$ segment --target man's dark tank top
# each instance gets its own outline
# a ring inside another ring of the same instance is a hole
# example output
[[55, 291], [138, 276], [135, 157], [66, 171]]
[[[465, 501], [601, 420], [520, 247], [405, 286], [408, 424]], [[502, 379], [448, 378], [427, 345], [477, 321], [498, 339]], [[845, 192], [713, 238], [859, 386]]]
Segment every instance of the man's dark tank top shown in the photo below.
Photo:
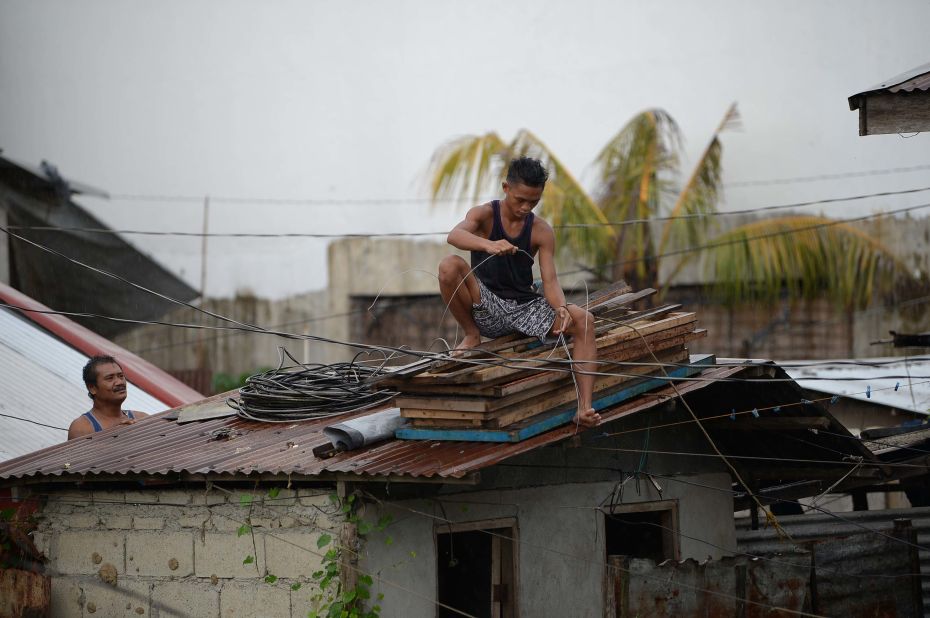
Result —
[[493, 214], [493, 222], [489, 240], [494, 241], [504, 239], [523, 251], [511, 255], [500, 255], [492, 257], [485, 251], [471, 251], [471, 265], [474, 273], [488, 289], [499, 297], [524, 302], [539, 297], [533, 290], [533, 276], [532, 269], [534, 262], [531, 247], [531, 236], [534, 219], [534, 213], [529, 213], [525, 219], [524, 225], [519, 235], [514, 239], [505, 234], [500, 215], [500, 202], [495, 200], [491, 202]]

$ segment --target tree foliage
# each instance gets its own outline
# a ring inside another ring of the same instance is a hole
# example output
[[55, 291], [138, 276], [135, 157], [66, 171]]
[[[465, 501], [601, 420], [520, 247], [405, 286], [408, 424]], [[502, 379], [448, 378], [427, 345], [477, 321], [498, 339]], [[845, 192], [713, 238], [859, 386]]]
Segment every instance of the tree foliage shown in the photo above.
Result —
[[[432, 199], [452, 199], [474, 203], [504, 180], [508, 161], [523, 155], [539, 158], [551, 173], [539, 212], [556, 229], [558, 250], [584, 262], [598, 281], [625, 280], [635, 288], [660, 287], [675, 277], [687, 263], [704, 254], [708, 277], [720, 298], [729, 304], [753, 301], [774, 301], [787, 291], [790, 298], [805, 298], [821, 292], [848, 308], [865, 306], [875, 292], [908, 274], [890, 250], [853, 226], [818, 217], [778, 217], [759, 220], [716, 235], [715, 216], [722, 187], [722, 133], [740, 123], [736, 104], [730, 105], [684, 184], [678, 185], [683, 140], [675, 120], [664, 110], [652, 109], [639, 113], [606, 143], [594, 161], [596, 187], [589, 193], [539, 137], [524, 128], [508, 143], [495, 132], [455, 139], [436, 150], [429, 170]], [[661, 259], [673, 259], [666, 281], [659, 281]], [[702, 251], [680, 250], [701, 245]]]

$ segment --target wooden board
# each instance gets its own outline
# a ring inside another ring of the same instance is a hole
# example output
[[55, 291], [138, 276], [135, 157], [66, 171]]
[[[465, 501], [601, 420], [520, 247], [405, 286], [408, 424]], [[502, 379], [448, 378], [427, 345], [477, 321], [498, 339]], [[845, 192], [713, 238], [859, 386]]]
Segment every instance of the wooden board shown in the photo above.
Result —
[[[446, 441], [513, 442], [518, 442], [571, 422], [574, 417], [575, 410], [571, 407], [552, 410], [548, 413], [527, 420], [515, 427], [502, 429], [457, 429], [401, 428], [396, 431], [395, 436], [400, 439]], [[595, 400], [593, 407], [599, 412], [644, 393], [667, 384], [665, 379], [652, 379], [628, 388]], [[714, 355], [695, 355], [691, 357], [691, 366], [678, 368], [668, 372], [671, 377], [684, 377], [698, 374], [702, 369], [701, 365], [713, 364], [715, 359]]]

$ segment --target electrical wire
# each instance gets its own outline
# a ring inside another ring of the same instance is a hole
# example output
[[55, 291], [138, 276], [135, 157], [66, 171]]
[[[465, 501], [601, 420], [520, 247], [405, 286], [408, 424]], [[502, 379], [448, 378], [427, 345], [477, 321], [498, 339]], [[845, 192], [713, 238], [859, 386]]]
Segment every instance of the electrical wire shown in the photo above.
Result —
[[[107, 228], [40, 226], [8, 226], [12, 230], [27, 230], [52, 232], [185, 237], [203, 238], [310, 238], [327, 239], [350, 238], [378, 238], [436, 236], [447, 235], [449, 231], [354, 233], [338, 233], [294, 232], [272, 233], [240, 232], [191, 232], [126, 229], [116, 230]], [[681, 215], [663, 216], [591, 223], [559, 224], [551, 226], [556, 229], [566, 229], [608, 227], [616, 227], [682, 220], [706, 219], [793, 209], [819, 205], [829, 205], [862, 200], [912, 194], [930, 191], [930, 187], [919, 187], [903, 190], [885, 191], [847, 196], [805, 201], [751, 208]]]
[[[280, 360], [278, 368], [251, 376], [239, 390], [239, 398], [227, 398], [227, 404], [237, 411], [239, 417], [255, 421], [274, 423], [287, 423], [331, 418], [335, 416], [367, 409], [390, 400], [399, 393], [376, 387], [376, 383], [384, 374], [383, 367], [389, 358], [384, 359], [381, 366], [374, 368], [351, 362], [326, 365], [300, 363], [283, 348], [279, 348]], [[285, 356], [297, 365], [284, 367]]]

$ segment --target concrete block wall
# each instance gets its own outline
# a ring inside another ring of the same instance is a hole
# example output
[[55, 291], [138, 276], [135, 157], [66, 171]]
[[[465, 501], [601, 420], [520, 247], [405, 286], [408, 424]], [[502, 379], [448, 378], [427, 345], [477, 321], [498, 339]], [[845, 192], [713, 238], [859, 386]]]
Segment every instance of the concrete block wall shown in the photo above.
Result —
[[[268, 488], [226, 491], [216, 487], [209, 489], [152, 489], [125, 491], [82, 489], [51, 492], [42, 510], [37, 513], [38, 527], [33, 536], [36, 544], [49, 560], [47, 567], [52, 579], [52, 616], [65, 617], [151, 616], [157, 618], [184, 616], [217, 618], [231, 616], [304, 617], [313, 607], [312, 597], [318, 591], [310, 575], [321, 568], [323, 550], [316, 548], [321, 533], [338, 539], [343, 520], [328, 497], [334, 490], [318, 489], [281, 490], [273, 499], [268, 494]], [[240, 496], [247, 493], [255, 497], [250, 505], [242, 505]], [[238, 528], [249, 521], [252, 531], [239, 535]], [[265, 583], [267, 574], [279, 578], [273, 584]], [[243, 564], [247, 556], [253, 556], [253, 562]]]

